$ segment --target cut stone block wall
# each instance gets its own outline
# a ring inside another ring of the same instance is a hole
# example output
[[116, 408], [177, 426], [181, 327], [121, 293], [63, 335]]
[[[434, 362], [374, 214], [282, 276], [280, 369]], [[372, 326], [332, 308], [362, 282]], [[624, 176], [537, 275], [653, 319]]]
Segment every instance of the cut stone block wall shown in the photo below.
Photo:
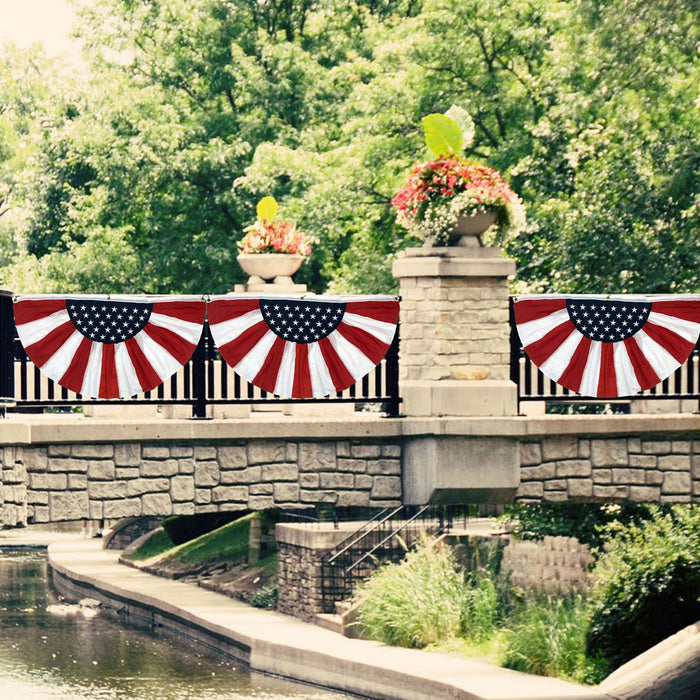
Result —
[[520, 448], [521, 463], [520, 476], [521, 480], [515, 501], [524, 502], [546, 501], [551, 502], [577, 501], [592, 502], [598, 501], [613, 502], [621, 501], [669, 503], [700, 502], [700, 440], [696, 434], [672, 436], [667, 439], [643, 436], [595, 438], [570, 436], [564, 437], [546, 437], [522, 442]]
[[399, 504], [402, 500], [400, 442], [346, 440], [332, 441], [248, 440], [203, 444], [196, 442], [93, 443], [6, 447], [2, 452], [2, 522], [5, 526], [86, 519], [108, 519], [235, 510], [263, 510], [269, 508], [301, 508], [320, 503], [348, 506], [382, 507]]
[[540, 541], [510, 540], [503, 550], [503, 557], [500, 570], [509, 575], [511, 584], [524, 589], [554, 593], [586, 592], [590, 583], [590, 570], [593, 560], [589, 546], [579, 542], [576, 538], [547, 536]]

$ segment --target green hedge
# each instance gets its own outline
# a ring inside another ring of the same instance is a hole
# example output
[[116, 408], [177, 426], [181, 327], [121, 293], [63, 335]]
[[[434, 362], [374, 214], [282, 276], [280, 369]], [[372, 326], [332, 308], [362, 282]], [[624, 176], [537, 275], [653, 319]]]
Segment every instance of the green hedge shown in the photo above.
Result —
[[694, 506], [674, 506], [668, 513], [656, 508], [651, 509], [652, 519], [624, 529], [608, 543], [595, 568], [596, 579], [591, 599], [591, 625], [587, 640], [588, 654], [604, 657], [612, 670], [686, 626], [700, 620], [700, 510]]

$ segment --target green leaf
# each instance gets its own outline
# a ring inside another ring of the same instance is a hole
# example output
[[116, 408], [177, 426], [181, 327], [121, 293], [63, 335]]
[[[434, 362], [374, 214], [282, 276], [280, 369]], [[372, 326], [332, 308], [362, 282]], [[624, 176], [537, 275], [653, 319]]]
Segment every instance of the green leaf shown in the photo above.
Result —
[[462, 107], [453, 104], [445, 113], [446, 116], [454, 120], [460, 129], [462, 136], [461, 150], [465, 150], [472, 142], [475, 134], [475, 126], [473, 120], [468, 112]]
[[462, 149], [462, 136], [459, 125], [451, 118], [443, 114], [436, 113], [425, 116], [422, 122], [425, 133], [426, 143], [428, 148], [434, 157], [445, 155], [459, 154]]
[[259, 201], [256, 209], [258, 217], [265, 222], [271, 222], [276, 216], [278, 209], [278, 204], [274, 197], [266, 196]]

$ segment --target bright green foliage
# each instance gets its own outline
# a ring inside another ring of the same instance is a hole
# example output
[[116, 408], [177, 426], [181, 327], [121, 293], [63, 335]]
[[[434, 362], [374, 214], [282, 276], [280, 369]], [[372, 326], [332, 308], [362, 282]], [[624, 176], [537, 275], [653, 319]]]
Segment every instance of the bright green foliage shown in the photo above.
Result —
[[589, 653], [606, 658], [612, 670], [686, 626], [700, 620], [700, 509], [694, 506], [674, 506], [669, 514], [656, 509], [652, 519], [622, 530], [607, 546], [595, 569], [595, 585], [591, 600], [591, 627], [587, 642]]
[[[460, 125], [467, 157], [487, 162], [504, 175], [527, 205], [529, 228], [501, 242], [519, 262], [519, 289], [537, 291], [681, 292], [700, 289], [700, 111], [698, 107], [700, 20], [696, 4], [661, 0], [562, 1], [542, 0], [306, 1], [186, 0], [91, 0], [83, 4], [81, 25], [92, 66], [92, 79], [52, 81], [51, 91], [35, 79], [47, 71], [6, 71], [16, 61], [10, 49], [0, 47], [0, 202], [12, 200], [18, 218], [0, 217], [1, 268], [17, 260], [4, 274], [17, 291], [221, 292], [244, 279], [235, 262], [236, 246], [262, 195], [274, 195], [288, 219], [320, 241], [298, 278], [317, 291], [380, 292], [395, 289], [390, 266], [398, 251], [414, 242], [395, 223], [390, 201], [414, 162], [426, 156], [420, 122], [427, 114], [446, 113]], [[469, 118], [448, 110], [453, 103], [467, 111]]]
[[425, 134], [426, 144], [432, 155], [436, 158], [445, 155], [461, 154], [463, 143], [463, 139], [461, 131], [456, 122], [451, 118], [443, 114], [430, 114], [423, 118], [422, 123]]
[[165, 530], [161, 528], [157, 528], [151, 532], [149, 537], [140, 545], [136, 551], [124, 555], [124, 558], [133, 561], [140, 561], [154, 557], [162, 554], [175, 546], [173, 541]]
[[602, 680], [596, 666], [585, 654], [585, 642], [589, 616], [584, 599], [579, 594], [568, 598], [554, 597], [526, 600], [512, 628], [505, 638], [504, 651], [504, 667], [539, 675], [562, 677], [581, 682], [597, 682]]

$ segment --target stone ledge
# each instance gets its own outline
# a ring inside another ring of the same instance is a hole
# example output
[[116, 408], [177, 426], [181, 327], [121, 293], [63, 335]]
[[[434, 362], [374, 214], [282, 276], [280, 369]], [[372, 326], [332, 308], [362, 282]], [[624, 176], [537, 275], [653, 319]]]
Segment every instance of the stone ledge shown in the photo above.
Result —
[[492, 277], [505, 278], [515, 274], [516, 270], [515, 261], [507, 258], [480, 258], [432, 257], [410, 258], [406, 257], [395, 261], [392, 268], [392, 273], [395, 278], [412, 277], [463, 277], [467, 278], [480, 277]]

